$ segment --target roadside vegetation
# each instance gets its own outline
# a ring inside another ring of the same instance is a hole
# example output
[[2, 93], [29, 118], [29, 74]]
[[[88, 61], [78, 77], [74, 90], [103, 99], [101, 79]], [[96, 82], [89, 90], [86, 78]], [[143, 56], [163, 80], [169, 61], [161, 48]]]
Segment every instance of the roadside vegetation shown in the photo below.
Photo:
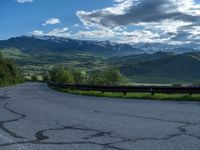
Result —
[[[128, 81], [126, 77], [122, 75], [119, 68], [115, 67], [109, 66], [88, 71], [80, 69], [81, 68], [76, 69], [71, 67], [66, 67], [56, 66], [49, 71], [45, 71], [41, 74], [31, 74], [27, 81], [31, 81], [36, 82], [41, 81], [45, 82], [50, 81], [54, 81], [54, 82], [70, 84], [102, 85], [116, 86], [121, 85], [128, 85]], [[159, 94], [155, 93], [153, 96], [151, 93], [126, 93], [126, 94], [118, 92], [115, 93], [111, 92], [89, 91], [75, 90], [59, 88], [55, 88], [56, 90], [69, 93], [83, 95], [103, 97], [122, 98], [132, 99], [165, 100], [173, 100], [180, 101], [184, 100], [199, 101], [200, 99], [200, 94]], [[2, 57], [0, 53], [0, 86], [6, 86], [19, 83], [26, 81], [25, 80], [22, 73], [18, 68], [16, 64], [9, 60]], [[192, 84], [194, 86], [199, 86], [200, 84], [199, 79]], [[171, 86], [184, 86], [179, 84], [175, 84]]]
[[[57, 67], [50, 72], [49, 77], [50, 80], [53, 81], [60, 83], [74, 84], [78, 84], [99, 85], [109, 85], [113, 86], [122, 85], [127, 85], [128, 82], [127, 82], [126, 78], [122, 75], [117, 67], [110, 67], [102, 69], [97, 70], [89, 73], [84, 73], [80, 71], [72, 69], [72, 68]], [[73, 89], [57, 88], [51, 87], [56, 90], [68, 93], [74, 94], [91, 96], [104, 97], [117, 98], [138, 99], [159, 100], [172, 100], [181, 101], [185, 100], [194, 101], [200, 101], [200, 94], [168, 94], [156, 93], [153, 95], [150, 93], [131, 93], [111, 92], [91, 91], [86, 91]], [[175, 84], [171, 86], [183, 86], [180, 84]]]
[[200, 101], [200, 94], [172, 94], [156, 93], [153, 95], [150, 93], [127, 93], [125, 94], [121, 92], [108, 92], [92, 91], [74, 90], [61, 88], [57, 88], [51, 87], [54, 89], [58, 91], [64, 92], [67, 93], [79, 95], [92, 96], [100, 97], [117, 98], [134, 99], [154, 100], [164, 100], [181, 101]]
[[0, 54], [0, 87], [20, 83], [24, 81], [23, 75], [22, 74], [16, 65], [16, 64], [9, 60], [2, 57], [2, 54]]
[[126, 78], [122, 75], [117, 67], [109, 67], [101, 69], [96, 70], [88, 73], [84, 72], [82, 72], [79, 70], [71, 69], [73, 68], [57, 67], [59, 68], [55, 68], [51, 71], [50, 72], [50, 80], [56, 82], [60, 83], [75, 84], [79, 84], [98, 85], [119, 85], [126, 84], [127, 82]]

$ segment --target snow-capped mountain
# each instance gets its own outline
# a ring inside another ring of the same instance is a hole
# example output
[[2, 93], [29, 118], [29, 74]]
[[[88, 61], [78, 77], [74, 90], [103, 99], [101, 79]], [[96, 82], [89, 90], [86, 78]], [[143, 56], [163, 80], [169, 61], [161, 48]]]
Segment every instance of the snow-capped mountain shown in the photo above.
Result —
[[81, 40], [66, 38], [50, 36], [20, 36], [22, 37], [11, 38], [7, 40], [0, 41], [0, 48], [16, 48], [22, 50], [52, 50], [57, 51], [55, 50], [62, 51], [84, 51], [89, 52], [93, 54], [109, 57], [120, 55], [122, 56], [125, 55], [137, 54], [144, 53], [144, 51], [140, 49], [136, 48], [135, 49], [132, 45], [126, 44], [121, 44], [108, 41], [93, 41]]
[[97, 55], [109, 57], [116, 56], [121, 56], [138, 54], [145, 53], [154, 53], [159, 51], [168, 52], [182, 53], [189, 52], [195, 52], [200, 51], [200, 45], [198, 44], [187, 44], [177, 45], [161, 43], [145, 43], [129, 44], [117, 43], [109, 41], [81, 40], [61, 37], [49, 36], [20, 36], [22, 37], [11, 38], [7, 40], [4, 40], [0, 41], [0, 48], [16, 48], [22, 50], [40, 50], [69, 51], [82, 51], [91, 53]]

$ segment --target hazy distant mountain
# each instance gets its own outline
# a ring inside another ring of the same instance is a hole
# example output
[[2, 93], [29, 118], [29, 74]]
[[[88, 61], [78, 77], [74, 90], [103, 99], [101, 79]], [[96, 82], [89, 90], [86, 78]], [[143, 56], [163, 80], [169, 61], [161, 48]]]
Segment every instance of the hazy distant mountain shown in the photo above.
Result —
[[136, 43], [138, 44], [133, 44], [133, 47], [140, 49], [141, 49], [147, 53], [154, 53], [159, 51], [168, 52], [180, 53], [181, 55], [181, 53], [192, 52], [199, 52], [200, 50], [200, 45], [198, 44], [190, 43], [186, 44], [176, 45], [164, 43]]
[[126, 64], [130, 64], [138, 62], [142, 62], [147, 61], [158, 59], [164, 59], [169, 57], [170, 56], [176, 55], [175, 53], [171, 52], [160, 52], [162, 51], [151, 54], [146, 53], [142, 54], [139, 54], [126, 56], [120, 57], [122, 56], [114, 57], [110, 58], [110, 61], [115, 64], [121, 64], [119, 65]]
[[120, 44], [108, 41], [86, 41], [73, 39], [57, 37], [49, 36], [20, 36], [22, 37], [11, 38], [7, 40], [0, 41], [0, 48], [14, 48], [19, 49], [24, 51], [33, 50], [39, 50], [46, 51], [44, 50], [61, 51], [66, 51], [70, 50], [70, 51], [74, 50], [75, 51], [84, 51], [92, 53], [97, 55], [110, 57], [111, 56], [136, 54], [143, 53], [143, 50], [136, 48], [135, 49], [132, 45], [126, 44]]

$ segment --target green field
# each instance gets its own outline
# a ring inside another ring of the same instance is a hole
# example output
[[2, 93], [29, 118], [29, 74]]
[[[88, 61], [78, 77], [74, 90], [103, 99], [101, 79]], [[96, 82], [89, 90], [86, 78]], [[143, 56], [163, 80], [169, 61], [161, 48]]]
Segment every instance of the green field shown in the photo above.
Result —
[[93, 55], [87, 52], [73, 51], [51, 51], [47, 50], [41, 51], [36, 50], [26, 51], [19, 50], [19, 49], [10, 48], [8, 49], [0, 49], [1, 54], [2, 53], [3, 57], [10, 59], [17, 63], [19, 67], [23, 72], [25, 76], [29, 78], [31, 75], [35, 74], [39, 76], [50, 70], [54, 67], [57, 66], [61, 66], [70, 67], [82, 70], [83, 71], [89, 71], [105, 67], [107, 65], [103, 62], [105, 62], [105, 58]]
[[186, 84], [191, 83], [187, 80], [188, 81], [184, 80], [172, 78], [162, 77], [149, 76], [141, 75], [139, 76], [138, 74], [137, 76], [133, 76], [129, 77], [130, 80], [129, 81], [133, 83], [144, 84], [168, 84], [166, 85], [173, 84]]
[[[31, 77], [34, 74], [41, 77], [42, 75], [56, 66], [61, 66], [75, 68], [84, 72], [90, 72], [99, 69], [104, 68], [115, 65], [119, 67], [122, 74], [127, 77], [130, 84], [162, 84], [166, 85], [177, 84], [189, 84], [193, 83], [198, 80], [200, 76], [200, 71], [196, 68], [200, 68], [200, 61], [195, 57], [199, 56], [198, 53], [192, 54], [177, 55], [173, 54], [173, 55], [166, 53], [158, 53], [150, 55], [146, 54], [142, 55], [135, 55], [126, 57], [108, 58], [100, 56], [85, 51], [65, 50], [67, 51], [51, 50], [21, 50], [14, 48], [8, 48], [4, 49], [0, 49], [0, 51], [3, 55], [3, 57], [13, 60], [17, 63], [19, 67], [27, 78]], [[188, 61], [185, 64], [185, 58]]]

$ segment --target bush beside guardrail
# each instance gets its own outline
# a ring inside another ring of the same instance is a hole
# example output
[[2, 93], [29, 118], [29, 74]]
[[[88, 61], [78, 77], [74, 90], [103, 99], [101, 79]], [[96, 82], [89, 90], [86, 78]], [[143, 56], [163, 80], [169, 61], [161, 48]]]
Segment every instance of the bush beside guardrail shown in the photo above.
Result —
[[78, 90], [93, 91], [110, 92], [121, 92], [125, 94], [129, 92], [146, 93], [151, 93], [153, 96], [154, 94], [155, 93], [175, 93], [192, 94], [200, 94], [200, 87], [181, 87], [163, 86], [104, 86], [86, 85], [78, 85], [68, 84], [58, 83], [50, 81], [48, 82], [48, 86], [50, 86], [60, 88], [64, 88], [74, 90]]

